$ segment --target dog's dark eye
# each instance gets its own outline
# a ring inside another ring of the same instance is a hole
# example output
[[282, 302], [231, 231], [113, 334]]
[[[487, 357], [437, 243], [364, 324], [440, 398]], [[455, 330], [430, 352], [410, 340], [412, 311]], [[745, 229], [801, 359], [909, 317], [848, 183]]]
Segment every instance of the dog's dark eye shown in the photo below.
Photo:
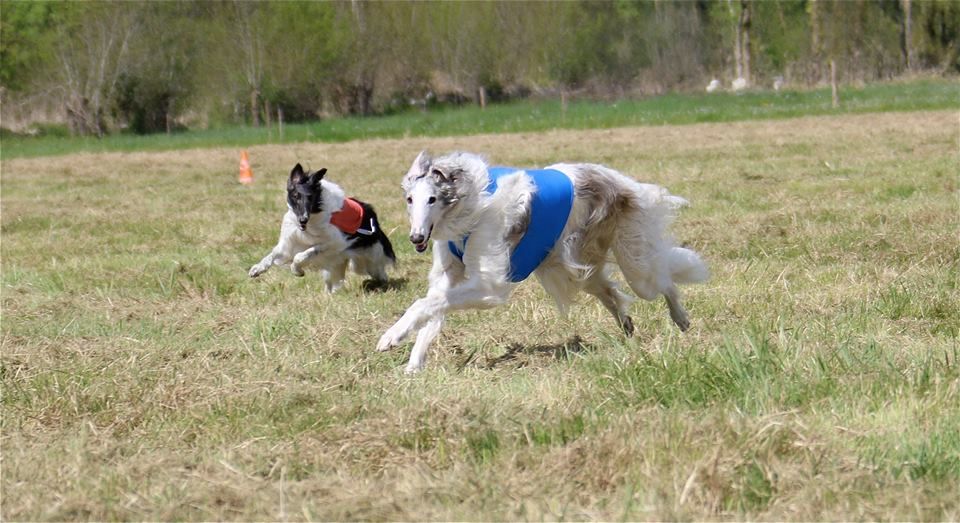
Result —
[[428, 204], [432, 204], [436, 202], [436, 197], [432, 196], [428, 199]]
[[407, 196], [406, 200], [408, 204], [412, 204], [413, 202], [413, 201], [412, 197]]

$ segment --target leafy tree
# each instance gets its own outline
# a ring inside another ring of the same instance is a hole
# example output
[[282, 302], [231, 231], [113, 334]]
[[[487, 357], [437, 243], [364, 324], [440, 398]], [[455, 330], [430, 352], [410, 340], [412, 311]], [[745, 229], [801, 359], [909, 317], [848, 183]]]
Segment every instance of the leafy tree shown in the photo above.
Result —
[[929, 0], [922, 2], [916, 2], [914, 6], [916, 12], [914, 23], [917, 28], [913, 33], [915, 39], [913, 43], [915, 47], [919, 67], [928, 67], [944, 72], [960, 73], [960, 3], [952, 0]]
[[618, 32], [617, 25], [616, 11], [613, 4], [594, 2], [561, 4], [558, 8], [558, 17], [559, 27], [566, 27], [567, 31], [559, 31], [551, 42], [555, 50], [555, 59], [548, 63], [552, 76], [567, 88], [576, 88], [584, 86], [590, 79], [609, 72], [607, 65], [612, 62], [613, 42]]
[[809, 46], [810, 32], [809, 18], [805, 10], [805, 2], [801, 0], [777, 0], [762, 2], [754, 2], [754, 17], [756, 21], [753, 25], [754, 33], [754, 73], [762, 77], [787, 76], [799, 80], [804, 76], [802, 64], [806, 63], [813, 57]]
[[31, 75], [46, 61], [50, 60], [52, 50], [53, 34], [51, 29], [53, 4], [42, 2], [5, 2], [0, 9], [0, 86], [6, 89], [15, 90], [23, 89], [28, 83]]
[[169, 132], [175, 127], [176, 117], [187, 108], [193, 88], [193, 61], [196, 54], [196, 31], [192, 22], [195, 6], [187, 3], [158, 3], [138, 4], [139, 30], [130, 45], [130, 63], [119, 78], [114, 104], [116, 117], [136, 133]]
[[53, 67], [56, 76], [54, 81], [61, 94], [71, 131], [78, 134], [94, 134], [99, 136], [107, 131], [107, 114], [115, 96], [120, 79], [130, 67], [130, 46], [140, 27], [139, 4], [116, 2], [64, 3], [53, 4], [54, 26], [56, 30]]
[[840, 69], [850, 78], [857, 78], [863, 80], [876, 76], [877, 71], [882, 71], [883, 76], [890, 77], [901, 71], [904, 65], [901, 58], [899, 35], [900, 29], [898, 21], [887, 15], [880, 4], [873, 2], [859, 1], [855, 2], [833, 2], [823, 4], [821, 21], [823, 34], [823, 45], [828, 57], [836, 60]]
[[426, 100], [429, 93], [460, 103], [476, 98], [480, 88], [493, 100], [526, 92], [622, 96], [624, 92], [653, 93], [704, 85], [710, 77], [767, 79], [779, 75], [814, 84], [825, 81], [827, 59], [837, 62], [842, 79], [860, 81], [892, 77], [911, 69], [960, 73], [960, 2], [945, 0], [754, 0], [503, 2], [402, 2], [361, 0], [262, 2], [227, 0], [157, 2], [25, 2], [6, 0], [0, 6], [0, 96], [11, 97], [59, 102], [74, 133], [100, 134], [116, 128], [143, 132], [171, 131], [180, 121], [193, 126], [245, 121], [257, 125], [281, 110], [287, 120], [305, 120], [332, 114], [371, 114], [409, 106], [409, 100]]
[[338, 58], [343, 55], [345, 36], [336, 26], [336, 12], [333, 4], [322, 2], [278, 2], [269, 4], [264, 15], [265, 32], [268, 36], [268, 45], [273, 51], [265, 64], [262, 97], [264, 101], [264, 113], [269, 114], [268, 106], [282, 110], [288, 121], [315, 119], [324, 102], [324, 94], [335, 80], [334, 73]]

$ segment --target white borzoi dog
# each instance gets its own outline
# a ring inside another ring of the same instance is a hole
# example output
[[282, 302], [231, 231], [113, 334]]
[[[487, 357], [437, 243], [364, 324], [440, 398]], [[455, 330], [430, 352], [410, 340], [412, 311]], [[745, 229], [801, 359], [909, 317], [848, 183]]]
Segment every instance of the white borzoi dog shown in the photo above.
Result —
[[[487, 308], [506, 303], [516, 283], [532, 271], [564, 314], [580, 289], [597, 297], [613, 316], [628, 337], [635, 329], [627, 310], [632, 300], [610, 278], [610, 251], [634, 293], [649, 301], [663, 294], [674, 322], [684, 331], [690, 324], [675, 284], [700, 282], [708, 279], [708, 270], [696, 252], [675, 245], [666, 230], [679, 208], [688, 203], [659, 186], [639, 183], [609, 168], [593, 164], [555, 164], [542, 171], [489, 167], [482, 157], [461, 151], [435, 158], [422, 151], [402, 180], [411, 228], [409, 239], [421, 253], [433, 238], [433, 263], [426, 297], [417, 300], [380, 339], [376, 349], [383, 351], [400, 345], [414, 331], [417, 335], [406, 370], [409, 374], [423, 369], [428, 347], [437, 336], [448, 311], [471, 308]], [[523, 243], [532, 244], [535, 254], [520, 253]], [[527, 240], [540, 233], [543, 228], [542, 239]]]
[[326, 169], [307, 174], [299, 163], [291, 171], [287, 186], [287, 199], [288, 209], [282, 220], [279, 242], [261, 261], [250, 268], [249, 277], [255, 278], [267, 271], [271, 266], [289, 263], [291, 271], [298, 276], [304, 276], [304, 266], [315, 266], [321, 269], [327, 290], [334, 293], [342, 284], [349, 264], [356, 273], [369, 275], [377, 285], [387, 282], [387, 267], [395, 264], [396, 260], [392, 245], [383, 231], [372, 206], [356, 199], [346, 197], [344, 191], [334, 183], [323, 179]]

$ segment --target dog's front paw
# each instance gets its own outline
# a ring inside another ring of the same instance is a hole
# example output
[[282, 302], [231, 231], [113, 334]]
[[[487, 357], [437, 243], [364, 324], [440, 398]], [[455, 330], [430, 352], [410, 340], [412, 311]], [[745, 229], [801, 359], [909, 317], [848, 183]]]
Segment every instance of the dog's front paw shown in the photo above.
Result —
[[382, 335], [377, 345], [376, 350], [381, 352], [390, 350], [398, 346], [402, 343], [404, 337], [404, 333], [400, 332], [395, 325]]
[[405, 368], [404, 371], [405, 374], [410, 375], [416, 374], [423, 370], [425, 364], [421, 363], [417, 363], [410, 361]]
[[300, 265], [296, 263], [292, 263], [290, 266], [290, 269], [293, 274], [298, 277], [302, 277], [306, 274], [305, 273]]
[[250, 268], [248, 274], [250, 278], [255, 278], [267, 271], [268, 267], [260, 264], [256, 264]]
[[292, 263], [295, 265], [299, 266], [303, 264], [313, 256], [308, 249], [307, 251], [303, 251], [296, 254], [293, 258]]

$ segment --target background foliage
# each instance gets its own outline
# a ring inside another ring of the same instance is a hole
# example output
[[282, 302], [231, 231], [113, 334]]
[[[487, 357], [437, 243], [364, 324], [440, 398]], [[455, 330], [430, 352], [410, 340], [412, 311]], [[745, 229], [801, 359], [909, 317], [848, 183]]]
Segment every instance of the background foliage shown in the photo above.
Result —
[[[286, 121], [307, 121], [334, 115], [368, 115], [444, 103], [475, 102], [482, 88], [486, 99], [493, 102], [532, 94], [624, 98], [703, 87], [713, 77], [727, 84], [737, 76], [735, 43], [741, 31], [749, 32], [747, 78], [755, 85], [767, 85], [779, 76], [789, 85], [820, 85], [828, 80], [830, 59], [837, 63], [843, 81], [857, 83], [895, 77], [912, 71], [957, 72], [959, 67], [960, 4], [946, 0], [823, 1], [815, 0], [645, 2], [620, 0], [605, 2], [188, 2], [5, 2], [0, 10], [0, 82], [6, 128], [59, 117], [74, 133], [100, 135], [117, 129], [143, 133], [243, 122], [258, 126], [282, 118]], [[748, 28], [742, 27], [744, 10], [750, 13]]]

